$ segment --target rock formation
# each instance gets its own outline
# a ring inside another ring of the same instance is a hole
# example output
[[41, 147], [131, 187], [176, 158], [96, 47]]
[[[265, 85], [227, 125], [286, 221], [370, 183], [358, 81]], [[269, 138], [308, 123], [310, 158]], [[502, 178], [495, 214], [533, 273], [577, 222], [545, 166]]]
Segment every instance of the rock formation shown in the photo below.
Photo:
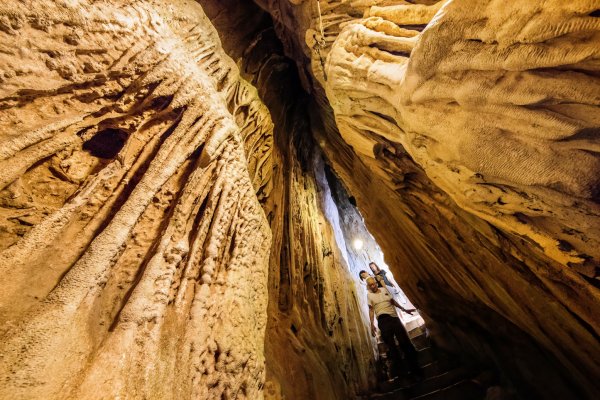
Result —
[[329, 56], [327, 89], [342, 136], [359, 154], [374, 158], [378, 137], [400, 144], [435, 184], [448, 193], [459, 206], [505, 230], [528, 238], [539, 245], [547, 255], [576, 273], [595, 278], [592, 265], [597, 265], [599, 244], [598, 176], [600, 165], [594, 140], [600, 91], [595, 78], [600, 51], [599, 20], [589, 14], [595, 11], [596, 1], [582, 1], [567, 5], [562, 2], [531, 3], [525, 7], [515, 4], [509, 7], [493, 2], [458, 1], [447, 4], [436, 16], [436, 21], [422, 33], [401, 27], [428, 23], [439, 6], [403, 5], [371, 8], [366, 18], [346, 24], [334, 44]]
[[385, 254], [385, 259], [408, 296], [421, 310], [437, 344], [469, 362], [495, 369], [504, 382], [526, 397], [590, 398], [599, 390], [598, 281], [600, 238], [599, 110], [600, 6], [595, 0], [507, 2], [492, 0], [409, 1], [397, 0], [250, 1], [178, 0], [8, 0], [0, 4], [0, 266], [5, 283], [0, 294], [0, 398], [150, 398], [163, 399], [352, 398], [374, 386], [374, 344], [367, 331], [363, 289], [356, 282], [356, 271], [366, 259], [347, 244], [352, 233], [366, 234], [361, 215]]
[[3, 378], [0, 398], [217, 398], [257, 398], [264, 380], [264, 333], [266, 324], [267, 270], [271, 234], [260, 202], [270, 191], [272, 130], [269, 114], [252, 87], [240, 79], [236, 67], [221, 49], [216, 33], [197, 3], [181, 1], [163, 7], [157, 2], [8, 2], [2, 3], [2, 154], [3, 212], [6, 216], [4, 247], [0, 267], [7, 282], [1, 295], [3, 336], [1, 368]]
[[597, 128], [600, 87], [598, 79], [598, 3], [593, 1], [561, 2], [531, 2], [525, 7], [490, 1], [352, 1], [289, 2], [259, 1], [272, 15], [288, 54], [297, 61], [306, 88], [317, 100], [315, 134], [337, 172], [356, 199], [368, 225], [409, 294], [429, 317], [429, 325], [452, 347], [497, 364], [522, 385], [537, 393], [560, 392], [564, 397], [575, 396], [567, 387], [592, 387], [598, 375], [598, 247], [599, 234]]
[[[310, 137], [298, 102], [278, 107], [278, 148], [274, 148], [273, 123], [255, 88], [239, 76], [239, 69], [222, 50], [217, 33], [196, 2], [172, 2], [167, 6], [154, 2], [81, 2], [72, 3], [14, 2], [2, 6], [4, 52], [1, 121], [3, 126], [2, 271], [7, 283], [1, 295], [3, 398], [259, 398], [267, 378], [266, 393], [302, 396], [322, 385], [326, 398], [343, 397], [368, 388], [373, 375], [373, 347], [354, 296], [355, 292], [321, 206], [317, 178], [300, 168], [292, 138]], [[277, 75], [288, 63], [278, 54], [263, 59], [259, 44], [269, 36], [262, 32], [244, 61], [245, 76], [263, 87], [264, 96], [284, 79], [296, 79], [294, 74]], [[291, 362], [295, 362], [298, 384], [281, 388]], [[230, 41], [225, 45], [234, 57], [239, 49]], [[330, 361], [319, 372], [315, 368], [322, 358]], [[304, 215], [299, 221], [290, 211], [297, 207]], [[265, 373], [265, 353], [274, 359]], [[273, 295], [267, 307], [267, 282]], [[281, 101], [270, 92], [272, 106]], [[259, 76], [258, 71], [274, 71], [273, 75]], [[272, 315], [267, 332], [267, 308]], [[309, 157], [311, 166], [321, 159]], [[298, 111], [286, 122], [293, 107]]]

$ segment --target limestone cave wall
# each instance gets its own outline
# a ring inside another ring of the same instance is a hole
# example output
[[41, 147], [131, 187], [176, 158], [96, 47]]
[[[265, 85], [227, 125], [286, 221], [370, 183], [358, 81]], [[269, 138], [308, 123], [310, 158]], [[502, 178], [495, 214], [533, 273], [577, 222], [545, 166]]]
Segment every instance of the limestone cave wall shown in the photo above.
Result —
[[296, 60], [305, 88], [313, 96], [313, 132], [334, 168], [351, 192], [401, 285], [426, 316], [438, 342], [485, 363], [497, 365], [528, 396], [593, 397], [598, 385], [598, 241], [600, 233], [598, 197], [598, 127], [600, 84], [598, 80], [599, 38], [597, 1], [510, 3], [491, 1], [388, 1], [384, 0], [307, 2], [267, 0], [257, 2], [271, 14], [288, 55]]
[[[202, 1], [202, 5], [219, 33], [230, 55], [236, 58], [243, 76], [254, 86], [270, 111], [274, 126], [272, 190], [264, 205], [273, 237], [269, 269], [269, 298], [267, 327], [265, 336], [266, 380], [264, 394], [267, 399], [324, 399], [353, 398], [359, 393], [365, 393], [374, 386], [374, 344], [367, 329], [368, 317], [365, 306], [357, 299], [364, 297], [364, 289], [356, 284], [356, 271], [349, 265], [358, 255], [349, 255], [341, 232], [342, 226], [325, 171], [323, 157], [312, 137], [308, 107], [310, 99], [302, 89], [294, 62], [285, 56], [268, 14], [252, 3]], [[261, 22], [240, 26], [241, 19]]]
[[[346, 244], [351, 233], [366, 233], [361, 218], [374, 236], [398, 282], [426, 320], [434, 342], [468, 363], [495, 369], [500, 379], [526, 398], [594, 398], [600, 375], [598, 263], [600, 238], [599, 198], [600, 6], [596, 0], [508, 2], [492, 0], [325, 0], [321, 1], [283, 0], [136, 0], [6, 0], [0, 6], [0, 271], [5, 282], [0, 293], [0, 398], [249, 398], [351, 398], [373, 387], [374, 353], [355, 273], [366, 259]], [[339, 194], [345, 191], [357, 208]]]
[[284, 57], [269, 16], [252, 3], [173, 1], [104, 1], [11, 1], [0, 5], [2, 45], [1, 143], [2, 165], [0, 264], [6, 283], [0, 295], [1, 398], [251, 398], [349, 398], [373, 385], [374, 352], [343, 251], [339, 249], [326, 210], [328, 188], [322, 158], [311, 138], [306, 103], [293, 62]]
[[0, 267], [5, 283], [1, 292], [0, 398], [258, 398], [265, 378], [264, 337], [266, 322], [268, 263], [272, 235], [261, 204], [269, 193], [272, 174], [273, 125], [267, 109], [221, 48], [216, 32], [196, 2], [58, 1], [10, 1], [0, 4], [2, 53], [1, 60], [2, 237]]

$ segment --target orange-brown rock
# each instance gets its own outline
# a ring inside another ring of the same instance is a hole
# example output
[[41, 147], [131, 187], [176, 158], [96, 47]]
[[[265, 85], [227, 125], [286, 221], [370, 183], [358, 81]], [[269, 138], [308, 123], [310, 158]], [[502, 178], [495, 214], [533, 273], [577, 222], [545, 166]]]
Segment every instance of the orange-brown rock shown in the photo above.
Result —
[[[542, 393], [561, 393], [562, 397], [590, 396], [600, 373], [598, 337], [598, 244], [600, 237], [597, 154], [599, 25], [596, 1], [531, 2], [524, 6], [488, 1], [366, 1], [320, 1], [320, 15], [316, 2], [259, 1], [272, 15], [288, 54], [296, 60], [305, 83], [316, 99], [314, 132], [336, 170], [353, 195], [369, 227], [385, 252], [387, 261], [411, 297], [429, 317], [427, 321], [443, 344], [497, 365], [521, 385]], [[572, 394], [571, 384], [586, 393]]]
[[215, 30], [196, 2], [178, 1], [165, 5], [158, 2], [89, 1], [29, 2], [9, 1], [0, 6], [2, 22], [2, 151], [2, 210], [5, 224], [0, 268], [6, 281], [0, 298], [2, 335], [0, 370], [2, 398], [258, 398], [264, 382], [264, 339], [267, 299], [267, 266], [271, 235], [260, 201], [268, 194], [271, 177], [272, 121], [253, 88], [239, 78], [236, 65], [223, 53]]
[[362, 220], [378, 242], [397, 281], [424, 316], [434, 342], [467, 364], [496, 371], [500, 380], [525, 398], [592, 398], [600, 389], [598, 287], [600, 236], [599, 112], [600, 6], [596, 0], [505, 2], [494, 0], [258, 0], [254, 2], [201, 0], [7, 0], [0, 4], [0, 271], [4, 283], [0, 295], [0, 398], [29, 399], [149, 398], [154, 399], [346, 399], [366, 393], [374, 387], [375, 343], [368, 333], [368, 315], [357, 273], [374, 254], [350, 248], [353, 237], [366, 237], [370, 251], [379, 253]]

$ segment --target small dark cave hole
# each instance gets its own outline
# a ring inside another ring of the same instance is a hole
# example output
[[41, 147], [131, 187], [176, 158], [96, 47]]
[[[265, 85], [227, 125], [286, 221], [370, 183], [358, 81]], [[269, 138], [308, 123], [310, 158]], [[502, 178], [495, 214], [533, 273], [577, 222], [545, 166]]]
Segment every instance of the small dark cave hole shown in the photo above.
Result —
[[574, 250], [573, 246], [568, 242], [563, 240], [559, 240], [559, 244], [558, 248], [562, 251], [568, 252]]
[[592, 201], [596, 203], [596, 204], [600, 204], [600, 182], [596, 182], [591, 189], [590, 197]]
[[589, 16], [594, 17], [600, 17], [600, 9], [599, 9], [597, 10], [596, 10], [590, 13]]
[[127, 133], [122, 130], [110, 128], [107, 128], [97, 133], [83, 144], [83, 150], [90, 152], [90, 154], [96, 157], [106, 159], [111, 159], [115, 158], [123, 147], [128, 137]]
[[417, 31], [421, 32], [426, 28], [427, 24], [410, 24], [406, 25], [399, 25], [400, 27], [405, 29]]

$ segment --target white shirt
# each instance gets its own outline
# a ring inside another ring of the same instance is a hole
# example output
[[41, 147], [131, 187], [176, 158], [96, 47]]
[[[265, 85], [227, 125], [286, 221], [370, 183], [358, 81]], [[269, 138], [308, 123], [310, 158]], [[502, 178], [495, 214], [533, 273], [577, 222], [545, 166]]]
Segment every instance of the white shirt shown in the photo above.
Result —
[[378, 292], [374, 293], [370, 291], [367, 294], [368, 303], [370, 307], [372, 307], [377, 317], [383, 314], [388, 314], [394, 317], [398, 317], [394, 306], [391, 302], [392, 298], [386, 289], [379, 288]]

